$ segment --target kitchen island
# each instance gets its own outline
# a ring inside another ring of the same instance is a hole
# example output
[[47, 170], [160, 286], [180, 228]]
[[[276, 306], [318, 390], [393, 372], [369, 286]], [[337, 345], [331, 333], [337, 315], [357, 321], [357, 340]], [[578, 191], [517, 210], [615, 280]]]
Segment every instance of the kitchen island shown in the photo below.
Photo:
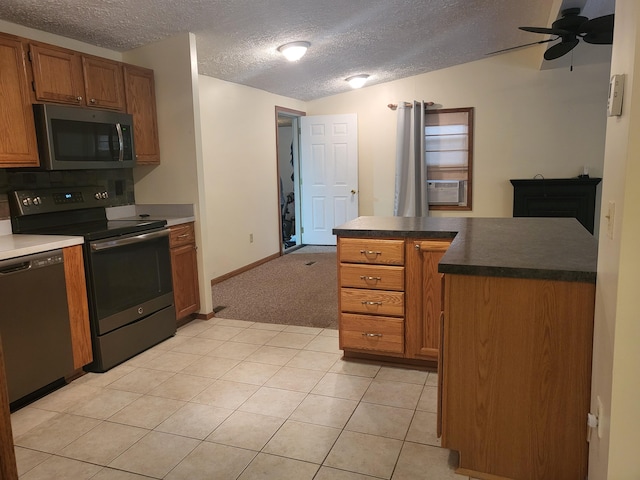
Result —
[[[586, 478], [588, 455], [586, 417], [589, 410], [597, 241], [573, 218], [435, 218], [361, 217], [334, 229], [338, 242], [340, 302], [340, 343], [346, 355], [373, 353], [402, 361], [429, 357], [428, 343], [437, 338], [439, 381], [439, 426], [443, 446], [461, 453], [458, 472], [475, 478], [498, 479]], [[397, 269], [404, 269], [403, 285], [391, 280]], [[389, 300], [397, 309], [382, 312]], [[350, 297], [359, 295], [363, 302], [351, 302]], [[365, 285], [354, 286], [354, 279], [362, 279]], [[358, 268], [364, 268], [359, 275], [352, 273]]]

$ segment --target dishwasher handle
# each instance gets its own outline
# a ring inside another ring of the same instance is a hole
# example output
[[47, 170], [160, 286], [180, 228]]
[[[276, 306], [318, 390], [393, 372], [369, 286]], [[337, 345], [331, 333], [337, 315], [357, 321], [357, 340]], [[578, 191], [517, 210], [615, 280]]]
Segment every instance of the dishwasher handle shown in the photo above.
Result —
[[34, 269], [55, 265], [63, 262], [62, 249], [57, 250], [10, 259], [0, 261], [0, 276], [4, 277]]

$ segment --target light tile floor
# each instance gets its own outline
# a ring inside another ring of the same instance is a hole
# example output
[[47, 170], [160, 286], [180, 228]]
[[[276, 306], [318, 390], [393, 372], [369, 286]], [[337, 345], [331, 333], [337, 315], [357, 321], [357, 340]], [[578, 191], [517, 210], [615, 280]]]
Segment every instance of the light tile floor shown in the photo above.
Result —
[[370, 479], [417, 480], [467, 479], [454, 473], [455, 455], [440, 447], [435, 431], [437, 374], [341, 358], [336, 331], [292, 326], [263, 324], [216, 318], [208, 321], [196, 320], [178, 330], [177, 335], [104, 374], [88, 374], [11, 415], [20, 480], [94, 480], [191, 479], [363, 480]]

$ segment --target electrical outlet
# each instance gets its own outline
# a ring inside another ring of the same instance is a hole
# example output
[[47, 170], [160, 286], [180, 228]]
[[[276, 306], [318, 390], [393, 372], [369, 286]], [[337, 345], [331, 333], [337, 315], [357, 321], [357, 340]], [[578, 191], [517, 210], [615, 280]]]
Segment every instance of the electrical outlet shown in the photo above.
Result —
[[612, 240], [614, 236], [614, 230], [615, 208], [615, 201], [608, 201], [608, 212], [605, 217], [607, 220], [607, 232], [608, 238]]
[[250, 233], [249, 236], [249, 242], [252, 243], [253, 243], [254, 239], [253, 237], [253, 233]]

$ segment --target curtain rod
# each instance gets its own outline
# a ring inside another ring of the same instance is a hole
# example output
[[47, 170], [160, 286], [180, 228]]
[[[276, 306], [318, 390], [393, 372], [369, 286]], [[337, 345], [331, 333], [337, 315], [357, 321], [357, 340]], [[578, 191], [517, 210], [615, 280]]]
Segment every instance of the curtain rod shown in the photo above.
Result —
[[[391, 103], [386, 106], [392, 110], [396, 110], [398, 107], [398, 105], [396, 104], [391, 104]], [[404, 102], [405, 109], [406, 108], [412, 108], [413, 106], [414, 105], [408, 102]], [[433, 106], [434, 104], [434, 102], [425, 102], [424, 101], [425, 107]]]

